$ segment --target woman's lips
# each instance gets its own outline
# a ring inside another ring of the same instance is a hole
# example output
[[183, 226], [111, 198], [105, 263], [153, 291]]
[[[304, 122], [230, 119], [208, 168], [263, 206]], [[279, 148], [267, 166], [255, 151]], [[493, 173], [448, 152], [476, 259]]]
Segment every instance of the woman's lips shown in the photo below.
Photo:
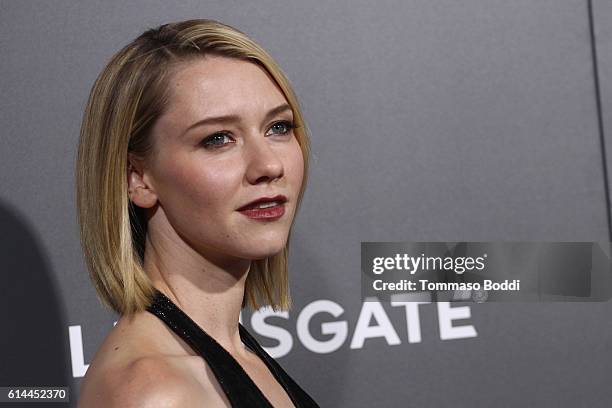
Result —
[[237, 211], [252, 219], [260, 221], [274, 221], [279, 219], [285, 214], [285, 203], [287, 202], [287, 198], [281, 194], [275, 196], [261, 197], [238, 209]]
[[247, 209], [259, 207], [267, 207], [270, 203], [277, 204], [281, 204], [286, 202], [287, 198], [281, 194], [277, 194], [279, 195], [268, 197], [261, 197], [250, 202], [250, 203], [246, 204], [237, 210], [240, 211]]
[[239, 210], [239, 212], [248, 217], [255, 220], [262, 221], [273, 221], [279, 219], [284, 215], [285, 211], [285, 207], [284, 203], [280, 203], [274, 206], [266, 208], [251, 208]]

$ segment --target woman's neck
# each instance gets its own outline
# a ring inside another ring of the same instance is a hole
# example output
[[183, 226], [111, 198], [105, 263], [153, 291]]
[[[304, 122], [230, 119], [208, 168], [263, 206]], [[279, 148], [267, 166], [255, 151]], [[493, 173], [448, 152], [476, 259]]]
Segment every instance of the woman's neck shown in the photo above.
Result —
[[162, 292], [223, 347], [232, 354], [239, 355], [247, 354], [239, 334], [238, 325], [244, 294], [246, 280], [250, 266], [250, 260], [231, 258], [222, 260], [218, 258], [213, 261], [208, 259], [179, 239], [163, 240], [152, 234], [148, 234], [146, 238], [144, 268], [154, 286]]

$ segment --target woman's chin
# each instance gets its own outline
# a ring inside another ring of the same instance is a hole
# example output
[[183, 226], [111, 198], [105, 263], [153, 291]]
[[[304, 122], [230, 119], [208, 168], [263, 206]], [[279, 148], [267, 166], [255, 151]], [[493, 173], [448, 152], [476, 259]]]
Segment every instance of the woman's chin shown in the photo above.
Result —
[[257, 246], [250, 249], [248, 258], [255, 260], [266, 259], [264, 258], [270, 257], [279, 253], [283, 250], [286, 244], [286, 240], [278, 240], [280, 241], [274, 242], [259, 243]]

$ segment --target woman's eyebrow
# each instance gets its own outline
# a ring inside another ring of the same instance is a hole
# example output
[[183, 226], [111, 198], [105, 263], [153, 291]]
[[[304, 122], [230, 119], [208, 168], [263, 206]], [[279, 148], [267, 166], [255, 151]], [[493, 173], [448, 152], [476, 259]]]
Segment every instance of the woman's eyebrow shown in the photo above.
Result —
[[[187, 128], [183, 133], [183, 135], [187, 133], [190, 130], [196, 127], [209, 124], [228, 123], [239, 121], [241, 117], [231, 114], [233, 115], [225, 115], [205, 118], [194, 123]], [[283, 112], [288, 111], [292, 111], [291, 107], [286, 103], [274, 108], [267, 112], [264, 118], [264, 122], [269, 120], [273, 117]]]

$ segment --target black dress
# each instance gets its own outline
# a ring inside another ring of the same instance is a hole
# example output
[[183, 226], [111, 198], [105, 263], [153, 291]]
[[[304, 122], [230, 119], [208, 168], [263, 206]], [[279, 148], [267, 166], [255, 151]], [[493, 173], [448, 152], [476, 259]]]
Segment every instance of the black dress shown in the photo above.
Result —
[[[269, 401], [236, 360], [216, 341], [200, 327], [176, 305], [160, 291], [156, 290], [156, 295], [153, 302], [146, 310], [158, 317], [201, 356], [205, 359], [231, 404], [233, 408], [252, 407], [273, 407]], [[304, 391], [258, 343], [254, 337], [239, 322], [239, 332], [242, 342], [250, 349], [261, 358], [278, 382], [285, 390], [296, 407], [319, 407], [315, 401]]]

